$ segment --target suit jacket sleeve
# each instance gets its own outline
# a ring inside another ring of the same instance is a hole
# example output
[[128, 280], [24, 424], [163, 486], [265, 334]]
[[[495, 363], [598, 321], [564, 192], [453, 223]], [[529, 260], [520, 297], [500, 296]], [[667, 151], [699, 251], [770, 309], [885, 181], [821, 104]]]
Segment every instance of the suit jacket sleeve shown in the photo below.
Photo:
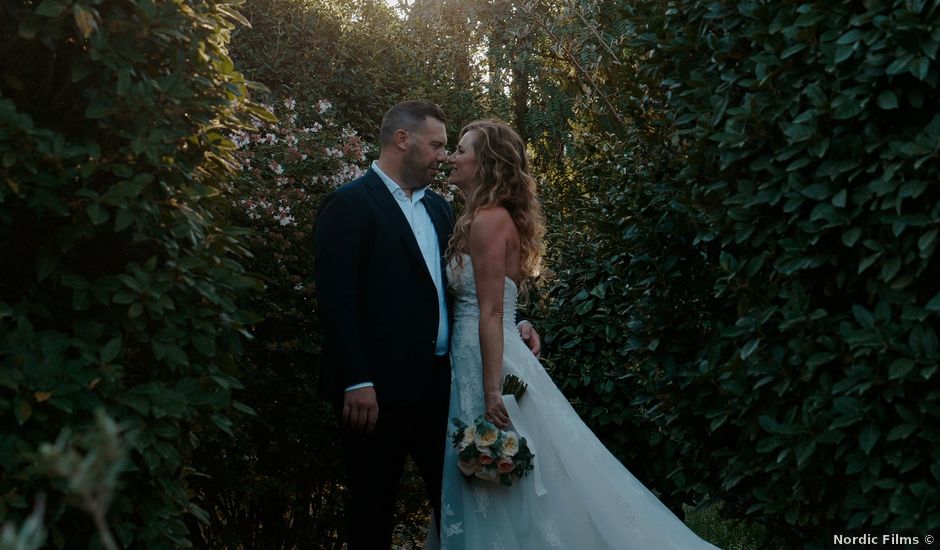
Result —
[[360, 275], [359, 268], [366, 237], [366, 233], [361, 214], [354, 211], [342, 194], [334, 193], [325, 199], [315, 222], [314, 240], [315, 281], [321, 321], [325, 337], [330, 344], [339, 379], [343, 387], [374, 381], [364, 350], [363, 329], [360, 314]]

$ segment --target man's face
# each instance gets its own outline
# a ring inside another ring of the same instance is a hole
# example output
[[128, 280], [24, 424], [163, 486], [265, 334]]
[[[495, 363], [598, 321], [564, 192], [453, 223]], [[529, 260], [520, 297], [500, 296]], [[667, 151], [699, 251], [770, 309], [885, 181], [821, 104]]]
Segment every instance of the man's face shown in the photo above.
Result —
[[404, 178], [408, 180], [405, 184], [414, 187], [423, 187], [429, 184], [439, 172], [440, 164], [447, 160], [446, 149], [447, 137], [444, 123], [431, 117], [426, 117], [423, 125], [409, 133], [410, 145], [405, 160]]

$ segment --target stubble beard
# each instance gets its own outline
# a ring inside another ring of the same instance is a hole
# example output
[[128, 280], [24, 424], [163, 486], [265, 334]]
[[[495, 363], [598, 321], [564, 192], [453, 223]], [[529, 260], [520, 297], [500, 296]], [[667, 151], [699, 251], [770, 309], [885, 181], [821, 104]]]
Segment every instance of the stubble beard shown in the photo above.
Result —
[[406, 172], [404, 175], [405, 182], [414, 189], [426, 187], [431, 184], [431, 179], [426, 174], [430, 166], [424, 165], [422, 161], [415, 145], [413, 145], [406, 160]]

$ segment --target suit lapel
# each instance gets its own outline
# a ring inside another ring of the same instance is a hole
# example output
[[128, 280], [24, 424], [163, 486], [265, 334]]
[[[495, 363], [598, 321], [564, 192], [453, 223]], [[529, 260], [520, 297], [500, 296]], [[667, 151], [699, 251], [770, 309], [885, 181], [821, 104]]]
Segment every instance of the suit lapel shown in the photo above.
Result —
[[441, 277], [445, 290], [445, 300], [447, 304], [447, 311], [450, 316], [453, 312], [453, 294], [447, 291], [448, 287], [447, 264], [446, 252], [453, 228], [453, 211], [443, 199], [437, 196], [426, 194], [424, 202], [430, 216], [436, 232], [440, 249], [440, 255]]
[[432, 196], [426, 193], [424, 201], [425, 206], [433, 223], [438, 240], [440, 253], [442, 258], [442, 268], [445, 261], [444, 256], [446, 252], [451, 231], [451, 220], [446, 207], [442, 200], [437, 200]]
[[413, 232], [395, 199], [379, 176], [373, 170], [369, 169], [366, 175], [366, 186], [370, 195], [392, 223], [402, 240], [405, 247], [413, 257], [420, 265], [425, 266], [424, 261]]

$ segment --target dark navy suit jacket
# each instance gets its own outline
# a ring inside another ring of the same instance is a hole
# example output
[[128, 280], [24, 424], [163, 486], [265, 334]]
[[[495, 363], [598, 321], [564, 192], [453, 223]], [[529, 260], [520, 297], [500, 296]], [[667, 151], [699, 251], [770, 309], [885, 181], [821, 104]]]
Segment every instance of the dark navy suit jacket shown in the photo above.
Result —
[[[448, 395], [450, 373], [435, 356], [439, 312], [438, 295], [411, 229], [399, 206], [378, 175], [371, 169], [361, 177], [329, 194], [322, 203], [314, 225], [315, 284], [324, 339], [321, 396], [340, 402], [346, 387], [368, 381], [374, 382], [380, 407], [403, 407], [419, 404], [430, 395]], [[444, 253], [453, 228], [454, 216], [452, 208], [441, 196], [428, 190], [422, 200], [436, 230], [442, 257], [439, 269], [445, 270]]]

